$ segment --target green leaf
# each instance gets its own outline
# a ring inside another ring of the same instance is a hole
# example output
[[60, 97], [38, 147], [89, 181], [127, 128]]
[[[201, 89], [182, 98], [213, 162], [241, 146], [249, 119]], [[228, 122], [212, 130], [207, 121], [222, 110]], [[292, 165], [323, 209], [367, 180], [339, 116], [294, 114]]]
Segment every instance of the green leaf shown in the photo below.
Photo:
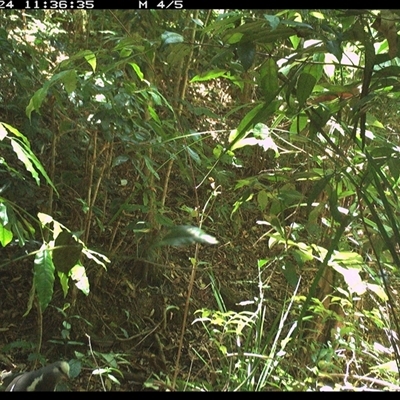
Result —
[[58, 273], [59, 281], [63, 290], [64, 298], [67, 296], [69, 289], [69, 279], [68, 275], [64, 273], [59, 271]]
[[265, 102], [271, 101], [275, 98], [280, 89], [279, 81], [278, 76], [278, 67], [275, 61], [272, 57], [269, 57], [262, 65], [260, 69], [260, 87], [265, 98]]
[[190, 80], [191, 83], [196, 82], [198, 82], [210, 80], [218, 78], [222, 76], [226, 76], [227, 70], [223, 69], [215, 69], [213, 70], [207, 71], [207, 72], [201, 75], [197, 75]]
[[97, 61], [95, 54], [91, 51], [89, 50], [85, 50], [83, 54], [85, 59], [92, 68], [93, 72], [95, 72], [96, 71]]
[[291, 262], [287, 261], [286, 261], [285, 265], [282, 267], [283, 273], [288, 283], [294, 287], [297, 285], [298, 279], [295, 266]]
[[11, 144], [15, 153], [16, 153], [18, 158], [24, 163], [26, 169], [30, 172], [39, 186], [40, 182], [37, 172], [33, 166], [40, 172], [45, 179], [48, 184], [58, 193], [57, 190], [50, 179], [41, 163], [31, 149], [28, 139], [16, 129], [9, 125], [4, 123], [0, 123], [4, 127], [5, 127], [16, 136], [20, 139], [10, 138]]
[[91, 67], [93, 71], [94, 72], [95, 72], [97, 63], [96, 57], [94, 53], [90, 50], [83, 50], [68, 58], [68, 59], [61, 62], [60, 65], [61, 68], [64, 69], [68, 67], [72, 64], [72, 62], [76, 60], [80, 60], [85, 57], [85, 59]]
[[0, 227], [0, 242], [3, 247], [7, 246], [11, 241], [12, 241], [13, 237], [12, 231], [6, 228], [1, 224]]
[[272, 30], [274, 30], [279, 26], [280, 22], [280, 18], [274, 15], [269, 15], [265, 14], [264, 17], [269, 23], [271, 27]]
[[36, 170], [33, 166], [31, 162], [31, 160], [29, 156], [26, 152], [22, 145], [15, 140], [12, 140], [11, 143], [13, 150], [16, 154], [18, 158], [24, 165], [27, 171], [31, 173], [32, 176], [35, 180], [38, 186], [40, 185], [40, 181], [39, 176]]
[[237, 47], [237, 53], [239, 60], [243, 67], [246, 72], [251, 66], [253, 64], [256, 52], [256, 47], [254, 42], [243, 42], [245, 43], [240, 43]]
[[307, 199], [307, 212], [306, 210], [307, 215], [310, 213], [312, 204], [320, 195], [324, 190], [326, 186], [335, 174], [331, 173], [316, 181], [309, 193]]
[[[44, 84], [42, 88], [38, 89], [32, 97], [26, 109], [26, 114], [30, 120], [32, 111], [35, 111], [39, 113], [40, 108], [43, 102], [47, 95], [49, 89], [57, 83], [61, 82], [65, 84], [69, 88], [76, 86], [76, 82], [73, 84], [75, 78], [75, 82], [77, 77], [73, 78], [74, 74], [76, 74], [75, 70], [68, 70], [60, 72], [54, 75]], [[67, 93], [68, 91], [66, 86]]]
[[302, 107], [311, 94], [316, 83], [317, 82], [315, 77], [309, 73], [304, 73], [303, 71], [299, 77], [297, 84], [297, 98], [299, 103], [299, 107]]
[[133, 69], [136, 74], [141, 81], [144, 79], [144, 75], [140, 68], [136, 63], [131, 62], [129, 63], [128, 63]]
[[231, 35], [227, 41], [228, 44], [234, 44], [240, 42], [240, 41], [243, 37], [244, 36], [243, 33], [234, 33], [232, 36]]
[[390, 158], [388, 161], [388, 165], [390, 172], [397, 182], [400, 177], [400, 160], [396, 158]]
[[76, 88], [77, 81], [76, 72], [75, 70], [71, 70], [66, 72], [68, 73], [64, 75], [62, 79], [62, 83], [64, 84], [65, 89], [68, 94], [71, 94]]
[[323, 64], [325, 59], [325, 55], [322, 53], [317, 53], [313, 55], [313, 61], [316, 62], [305, 66], [303, 70], [304, 73], [307, 73], [311, 75], [315, 78], [317, 84], [319, 82], [323, 75], [323, 68], [324, 68]]
[[326, 47], [329, 53], [333, 54], [340, 63], [341, 58], [342, 60], [343, 52], [341, 46], [341, 41], [337, 40], [328, 40], [326, 43]]
[[368, 289], [376, 294], [382, 301], [386, 302], [388, 301], [388, 297], [383, 287], [379, 286], [379, 285], [367, 283], [367, 285], [366, 283]]
[[49, 87], [43, 87], [37, 90], [30, 100], [28, 105], [26, 108], [26, 114], [29, 119], [31, 119], [31, 115], [32, 111], [35, 111], [39, 113], [40, 108], [43, 101], [46, 97], [47, 96], [48, 88]]
[[149, 158], [147, 156], [143, 156], [143, 158], [145, 162], [147, 168], [159, 181], [160, 177], [158, 173], [154, 168], [153, 165], [153, 161]]
[[126, 155], [120, 155], [116, 157], [115, 157], [112, 162], [112, 167], [118, 166], [125, 163], [126, 162], [130, 160], [130, 157]]
[[51, 300], [53, 295], [54, 282], [55, 278], [54, 274], [55, 270], [52, 260], [50, 250], [43, 245], [42, 248], [35, 256], [34, 265], [34, 277], [33, 282], [36, 292], [40, 306], [41, 312], [44, 312]]
[[261, 103], [255, 107], [249, 112], [245, 116], [240, 123], [237, 129], [235, 130], [233, 135], [231, 134], [229, 138], [230, 145], [228, 150], [233, 151], [236, 147], [237, 143], [246, 137], [250, 132], [250, 128], [254, 125], [260, 122], [267, 120], [269, 116], [273, 114], [276, 110], [279, 104], [278, 102], [274, 102], [268, 103]]
[[263, 190], [261, 190], [257, 195], [257, 202], [259, 207], [261, 211], [264, 211], [269, 203], [270, 197], [267, 191]]
[[219, 242], [213, 236], [209, 235], [199, 228], [194, 226], [182, 225], [171, 228], [169, 232], [158, 244], [160, 246], [168, 245], [175, 246], [182, 246], [189, 245], [195, 243], [212, 244], [216, 244]]
[[71, 232], [65, 231], [61, 231], [58, 235], [55, 241], [55, 247], [52, 254], [53, 262], [56, 269], [58, 271], [68, 274], [71, 269], [77, 264], [81, 255], [83, 246], [74, 237]]
[[192, 160], [196, 162], [196, 164], [201, 165], [201, 160], [198, 154], [189, 146], [185, 146], [185, 149], [188, 153]]

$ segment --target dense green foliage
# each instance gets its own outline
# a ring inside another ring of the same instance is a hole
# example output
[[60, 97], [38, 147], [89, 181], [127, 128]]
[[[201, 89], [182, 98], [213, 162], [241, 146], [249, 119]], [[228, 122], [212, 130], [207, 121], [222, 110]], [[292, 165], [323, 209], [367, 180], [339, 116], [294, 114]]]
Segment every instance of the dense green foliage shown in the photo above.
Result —
[[[12, 11], [0, 15], [0, 221], [0, 243], [3, 248], [35, 242], [38, 246], [27, 256], [33, 256], [34, 279], [28, 309], [37, 297], [41, 314], [53, 300], [55, 276], [59, 278], [65, 296], [75, 305], [76, 293], [69, 293], [70, 278], [85, 295], [90, 294], [87, 270], [92, 265], [95, 279], [103, 279], [108, 264], [136, 262], [132, 280], [161, 287], [165, 279], [174, 280], [159, 265], [174, 257], [173, 246], [196, 245], [190, 256], [189, 276], [178, 347], [166, 369], [160, 368], [146, 384], [163, 381], [169, 388], [212, 390], [316, 390], [378, 388], [395, 389], [400, 361], [397, 344], [396, 282], [399, 271], [400, 218], [399, 213], [400, 146], [399, 141], [400, 49], [396, 43], [400, 11], [340, 10], [109, 10], [101, 11]], [[245, 275], [250, 291], [248, 298], [223, 293], [237, 277], [233, 271], [223, 284], [215, 277], [220, 259], [208, 257], [202, 245], [214, 245]], [[200, 372], [192, 377], [180, 362], [182, 350], [188, 343], [186, 326], [192, 322], [208, 337], [203, 345], [190, 344]], [[198, 269], [203, 265], [210, 266], [206, 276], [215, 306], [189, 307]], [[113, 373], [125, 359], [109, 361], [111, 382], [118, 383]], [[0, 273], [21, 258], [14, 257], [0, 264]]]

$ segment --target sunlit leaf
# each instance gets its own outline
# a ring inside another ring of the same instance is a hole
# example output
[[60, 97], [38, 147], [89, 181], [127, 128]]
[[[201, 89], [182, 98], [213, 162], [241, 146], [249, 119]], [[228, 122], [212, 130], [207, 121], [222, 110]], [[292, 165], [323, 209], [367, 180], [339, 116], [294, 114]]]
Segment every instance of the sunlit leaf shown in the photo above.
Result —
[[196, 76], [192, 78], [190, 82], [197, 82], [210, 80], [215, 79], [219, 77], [224, 76], [226, 75], [227, 71], [223, 69], [216, 69], [208, 71], [207, 72], [201, 75], [196, 75]]
[[96, 71], [97, 61], [96, 57], [94, 53], [88, 50], [86, 50], [84, 54], [84, 57], [88, 63], [92, 68], [93, 72], [95, 72]]
[[144, 79], [144, 75], [140, 68], [136, 63], [131, 62], [129, 63], [128, 63], [133, 69], [140, 80], [142, 80]]
[[86, 271], [84, 267], [80, 265], [75, 265], [71, 270], [71, 277], [75, 282], [75, 284], [79, 290], [80, 290], [86, 295], [88, 295], [90, 291], [90, 287], [88, 277], [87, 279]]
[[192, 244], [196, 243], [211, 244], [217, 244], [218, 242], [214, 237], [208, 234], [201, 229], [194, 226], [183, 225], [181, 226], [177, 226], [170, 229], [167, 235], [165, 235], [161, 242], [157, 244], [161, 246], [167, 245], [178, 246], [183, 246]]
[[12, 241], [13, 237], [12, 231], [4, 227], [3, 224], [0, 224], [0, 242], [3, 247], [7, 246], [11, 241]]
[[38, 173], [34, 167], [29, 156], [22, 145], [15, 140], [14, 139], [11, 143], [12, 147], [18, 158], [24, 165], [27, 171], [29, 171], [34, 179], [38, 185], [40, 185], [40, 181]]

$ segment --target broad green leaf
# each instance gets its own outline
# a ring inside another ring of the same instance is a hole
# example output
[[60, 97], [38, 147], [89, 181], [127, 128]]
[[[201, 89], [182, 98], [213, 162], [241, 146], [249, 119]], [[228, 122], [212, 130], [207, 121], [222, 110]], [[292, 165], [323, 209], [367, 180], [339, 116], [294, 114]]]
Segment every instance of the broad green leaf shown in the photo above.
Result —
[[295, 287], [297, 285], [298, 279], [299, 279], [297, 274], [296, 269], [292, 262], [286, 261], [282, 268], [283, 273], [286, 279], [289, 284]]
[[158, 92], [154, 91], [150, 91], [149, 94], [154, 102], [155, 105], [160, 106], [162, 105], [162, 98], [160, 94]]
[[274, 15], [272, 15], [264, 14], [264, 18], [268, 21], [270, 25], [272, 30], [274, 30], [279, 26], [280, 22], [280, 18]]
[[334, 55], [339, 63], [342, 58], [343, 54], [343, 51], [341, 45], [341, 41], [339, 40], [328, 40], [326, 43], [326, 47], [328, 52]]
[[64, 230], [58, 234], [55, 240], [54, 249], [52, 255], [53, 262], [56, 270], [62, 272], [66, 274], [77, 264], [81, 255], [83, 246], [76, 239], [72, 234], [72, 233]]
[[235, 44], [239, 42], [243, 37], [244, 36], [243, 33], [234, 33], [227, 41], [228, 44]]
[[357, 253], [349, 251], [335, 251], [333, 255], [332, 260], [334, 262], [339, 262], [345, 265], [361, 265], [363, 264], [363, 260], [362, 256]]
[[312, 75], [308, 73], [303, 72], [299, 77], [297, 84], [297, 98], [299, 103], [299, 107], [302, 107], [311, 94], [316, 83], [316, 78]]
[[25, 167], [32, 175], [38, 185], [40, 185], [39, 177], [37, 171], [39, 171], [49, 185], [58, 193], [57, 190], [53, 184], [44, 168], [41, 163], [31, 149], [29, 143], [26, 138], [14, 128], [10, 129], [10, 126], [6, 124], [3, 124], [14, 133], [18, 132], [18, 136], [23, 140], [20, 142], [15, 139], [11, 138], [11, 144], [15, 153], [20, 160], [24, 163]]
[[278, 93], [280, 88], [278, 76], [278, 67], [275, 61], [272, 57], [269, 57], [262, 65], [260, 69], [260, 86], [264, 96], [266, 102], [271, 101]]
[[[17, 142], [15, 138], [10, 138], [12, 146], [18, 157], [21, 157], [21, 161], [25, 164], [26, 169], [30, 172], [38, 184], [39, 186], [40, 180], [38, 183], [38, 176], [36, 171], [33, 167], [33, 164], [42, 175], [48, 184], [58, 193], [57, 190], [53, 184], [44, 168], [41, 163], [31, 149], [28, 139], [16, 129], [9, 125], [4, 123], [1, 125], [5, 126], [8, 130], [21, 139], [21, 142]], [[35, 177], [36, 174], [37, 180]]]
[[306, 245], [303, 243], [298, 243], [297, 249], [294, 249], [295, 254], [298, 255], [302, 262], [311, 261], [314, 259], [313, 252], [311, 247]]
[[42, 248], [35, 256], [34, 265], [34, 278], [33, 280], [40, 307], [41, 312], [44, 312], [51, 300], [53, 295], [53, 292], [55, 276], [54, 277], [55, 269], [52, 260], [51, 255], [51, 251], [43, 245]]
[[30, 100], [28, 105], [26, 108], [26, 114], [29, 119], [31, 119], [31, 115], [32, 111], [36, 111], [40, 114], [39, 110], [44, 99], [46, 98], [48, 90], [48, 86], [44, 87], [41, 88], [37, 90]]
[[74, 70], [69, 70], [67, 74], [64, 75], [62, 79], [62, 83], [64, 84], [65, 89], [68, 94], [70, 94], [75, 91], [77, 82], [76, 71]]
[[292, 122], [289, 129], [289, 132], [293, 134], [298, 134], [302, 132], [307, 126], [309, 122], [308, 116], [302, 113], [299, 113], [295, 119], [294, 118]]
[[264, 211], [266, 208], [269, 202], [270, 198], [269, 194], [264, 190], [262, 190], [258, 192], [257, 197], [257, 202], [259, 207], [261, 211]]
[[25, 150], [16, 140], [12, 140], [11, 145], [18, 158], [24, 165], [27, 171], [31, 173], [32, 176], [35, 180], [38, 186], [40, 185], [40, 181], [39, 176], [36, 170], [33, 166], [30, 158], [27, 154]]
[[255, 42], [246, 42], [242, 43], [239, 43], [237, 47], [237, 53], [239, 60], [243, 67], [246, 72], [251, 66], [253, 64], [256, 52], [256, 47], [254, 43]]
[[12, 240], [13, 239], [13, 235], [12, 231], [4, 227], [3, 224], [0, 224], [0, 242], [2, 246], [3, 247], [7, 246]]

